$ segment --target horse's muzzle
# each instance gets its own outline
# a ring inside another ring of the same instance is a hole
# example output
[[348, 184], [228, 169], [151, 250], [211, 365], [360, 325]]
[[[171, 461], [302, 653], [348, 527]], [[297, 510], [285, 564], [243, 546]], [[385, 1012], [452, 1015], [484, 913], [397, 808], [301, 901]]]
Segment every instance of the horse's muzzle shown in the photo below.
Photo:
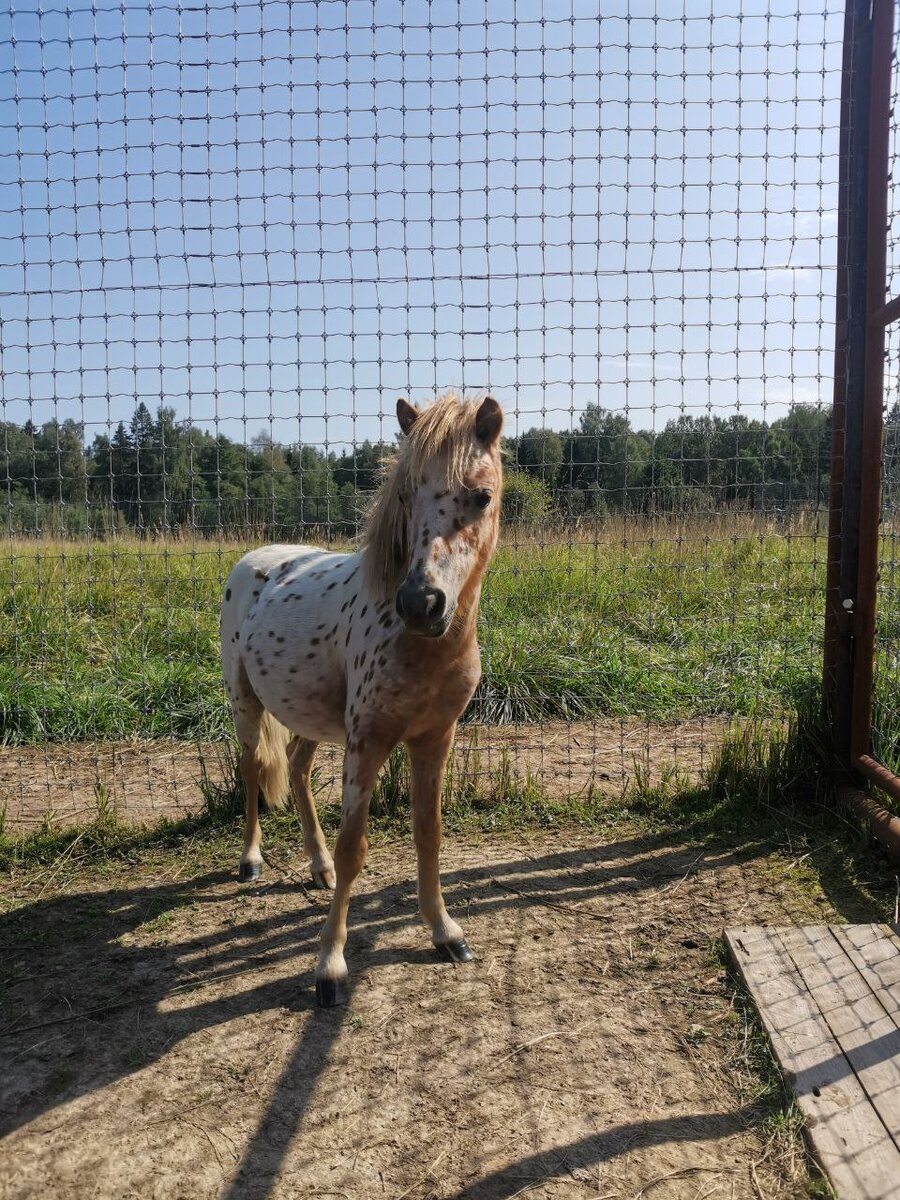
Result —
[[447, 631], [453, 612], [448, 613], [446, 595], [441, 589], [405, 582], [398, 591], [396, 598], [396, 611], [408, 629], [417, 635], [431, 637], [440, 637]]

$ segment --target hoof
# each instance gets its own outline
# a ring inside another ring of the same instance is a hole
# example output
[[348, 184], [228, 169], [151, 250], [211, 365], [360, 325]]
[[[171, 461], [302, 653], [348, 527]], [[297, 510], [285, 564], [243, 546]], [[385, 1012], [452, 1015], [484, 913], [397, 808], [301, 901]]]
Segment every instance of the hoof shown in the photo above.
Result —
[[345, 980], [334, 980], [326, 978], [320, 979], [316, 978], [315, 988], [316, 1008], [333, 1008], [345, 1004], [348, 1000]]
[[336, 882], [334, 871], [321, 871], [311, 870], [312, 883], [317, 889], [329, 891], [334, 891]]
[[457, 963], [466, 963], [474, 960], [475, 956], [465, 939], [462, 938], [439, 944], [435, 947], [439, 956], [445, 961]]
[[250, 882], [258, 880], [261, 874], [261, 864], [257, 862], [241, 862], [239, 870], [239, 880], [242, 882]]

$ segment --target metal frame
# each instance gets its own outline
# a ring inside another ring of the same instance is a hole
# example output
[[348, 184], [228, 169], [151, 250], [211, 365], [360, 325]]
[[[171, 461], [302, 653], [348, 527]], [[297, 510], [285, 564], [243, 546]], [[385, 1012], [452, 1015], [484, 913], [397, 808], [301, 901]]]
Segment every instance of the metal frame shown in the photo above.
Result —
[[844, 778], [860, 775], [900, 802], [900, 779], [871, 756], [871, 745], [882, 452], [885, 328], [900, 317], [900, 297], [886, 298], [888, 155], [895, 0], [846, 0], [842, 91], [832, 460], [824, 665], [824, 697], [831, 724], [837, 766]]

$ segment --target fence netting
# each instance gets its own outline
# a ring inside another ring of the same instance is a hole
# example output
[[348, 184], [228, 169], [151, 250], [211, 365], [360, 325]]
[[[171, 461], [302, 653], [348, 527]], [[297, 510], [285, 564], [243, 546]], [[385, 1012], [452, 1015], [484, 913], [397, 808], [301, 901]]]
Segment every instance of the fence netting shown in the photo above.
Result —
[[350, 542], [395, 436], [396, 397], [422, 402], [446, 387], [494, 394], [506, 409], [507, 471], [502, 547], [487, 581], [480, 624], [485, 677], [459, 734], [469, 769], [502, 789], [518, 780], [552, 793], [620, 795], [635, 771], [699, 773], [732, 722], [781, 722], [820, 677], [827, 512], [843, 6], [839, 1], [654, 4], [636, 0], [593, 6], [574, 0], [126, 3], [49, 0], [0, 13], [0, 477], [5, 507], [0, 596], [0, 796], [9, 828], [86, 819], [112, 804], [124, 818], [145, 820], [198, 807], [202, 772], [215, 774], [231, 729], [218, 669], [218, 601], [228, 569], [247, 548], [268, 541]]

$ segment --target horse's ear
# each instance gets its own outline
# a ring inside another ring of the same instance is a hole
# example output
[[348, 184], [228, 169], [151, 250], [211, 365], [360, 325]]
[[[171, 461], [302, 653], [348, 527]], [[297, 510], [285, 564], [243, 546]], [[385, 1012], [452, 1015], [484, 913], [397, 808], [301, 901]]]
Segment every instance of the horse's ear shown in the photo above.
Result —
[[418, 409], [409, 403], [406, 399], [401, 397], [397, 401], [396, 409], [398, 421], [404, 434], [409, 434], [415, 422], [418, 418], [420, 414]]
[[482, 402], [476, 414], [475, 427], [476, 437], [487, 446], [493, 446], [500, 437], [503, 421], [503, 414], [499, 404], [493, 397], [487, 395]]

